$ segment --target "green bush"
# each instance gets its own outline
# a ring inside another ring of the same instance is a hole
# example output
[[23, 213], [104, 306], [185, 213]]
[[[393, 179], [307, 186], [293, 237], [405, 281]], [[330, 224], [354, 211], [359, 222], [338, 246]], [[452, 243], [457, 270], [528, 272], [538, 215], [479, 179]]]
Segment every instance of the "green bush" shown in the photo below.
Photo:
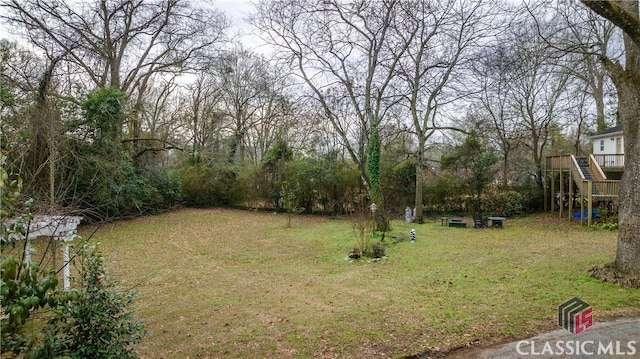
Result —
[[54, 272], [42, 270], [36, 262], [29, 263], [6, 253], [6, 249], [16, 246], [16, 239], [24, 236], [29, 222], [33, 217], [29, 208], [34, 201], [28, 201], [24, 204], [20, 203], [22, 191], [22, 182], [20, 178], [12, 178], [5, 170], [5, 159], [4, 155], [0, 159], [0, 255], [0, 347], [3, 353], [12, 353], [17, 355], [28, 350], [29, 338], [24, 332], [25, 325], [35, 311], [45, 307], [55, 305], [60, 296], [54, 292], [58, 282]]
[[160, 209], [165, 209], [174, 207], [182, 202], [182, 187], [180, 179], [180, 175], [177, 171], [165, 170], [146, 170], [140, 174], [146, 181], [148, 185], [154, 189], [155, 194], [147, 204], [150, 211], [156, 211]]
[[[35, 262], [29, 263], [6, 253], [4, 249], [15, 246], [17, 237], [24, 236], [28, 221], [32, 219], [28, 200], [25, 204], [19, 204], [22, 188], [20, 179], [11, 179], [5, 170], [3, 156], [0, 160], [1, 235], [0, 274], [0, 332], [2, 357], [51, 358], [137, 358], [135, 348], [145, 334], [142, 321], [136, 319], [131, 309], [134, 297], [132, 293], [121, 289], [109, 278], [104, 266], [102, 256], [96, 251], [86, 251], [90, 247], [82, 245], [73, 262], [80, 276], [73, 280], [75, 289], [59, 290], [55, 271], [45, 271]], [[42, 331], [32, 329], [42, 327], [41, 318], [50, 318]], [[34, 313], [42, 314], [34, 317]], [[15, 220], [11, 225], [9, 220]]]
[[34, 359], [59, 357], [104, 359], [117, 358], [138, 358], [135, 348], [146, 334], [143, 322], [135, 317], [132, 307], [134, 303], [135, 294], [118, 287], [116, 282], [110, 279], [104, 265], [104, 259], [97, 250], [83, 251], [78, 258], [75, 265], [79, 273], [78, 277], [73, 279], [74, 286], [80, 289], [67, 301], [61, 301], [54, 311], [44, 331], [44, 340], [33, 348], [30, 357]]
[[383, 167], [382, 176], [383, 189], [385, 196], [385, 205], [388, 211], [395, 208], [403, 213], [404, 209], [407, 205], [414, 207], [415, 197], [416, 165], [414, 158], [397, 163], [383, 163], [384, 166], [392, 166], [388, 169]]
[[237, 177], [236, 172], [228, 168], [219, 168], [207, 166], [203, 164], [193, 164], [188, 166], [181, 172], [182, 198], [187, 206], [198, 207], [227, 206], [236, 204], [238, 199], [236, 179]]
[[385, 256], [385, 252], [386, 250], [385, 246], [379, 243], [375, 243], [372, 247], [371, 256], [373, 258], [381, 258]]
[[487, 192], [482, 199], [482, 210], [491, 214], [500, 214], [511, 217], [525, 214], [526, 199], [522, 193], [511, 190], [505, 190], [507, 191], [493, 189], [493, 190]]
[[465, 201], [466, 195], [468, 188], [459, 178], [446, 172], [442, 172], [437, 178], [424, 184], [423, 189], [423, 202], [428, 212], [443, 213], [463, 212], [466, 206]]
[[88, 211], [84, 214], [85, 219], [98, 221], [109, 218], [129, 217], [156, 213], [164, 209], [174, 207], [181, 202], [180, 178], [176, 173], [167, 171], [146, 169], [136, 170], [129, 156], [121, 146], [105, 141], [98, 143], [89, 143], [75, 139], [66, 145], [69, 152], [83, 154], [79, 156], [69, 156], [59, 163], [58, 177], [55, 183], [65, 183], [69, 189], [62, 204], [66, 206]]
[[590, 227], [594, 230], [606, 230], [613, 231], [618, 230], [618, 223], [616, 222], [597, 222], [599, 223], [595, 223]]

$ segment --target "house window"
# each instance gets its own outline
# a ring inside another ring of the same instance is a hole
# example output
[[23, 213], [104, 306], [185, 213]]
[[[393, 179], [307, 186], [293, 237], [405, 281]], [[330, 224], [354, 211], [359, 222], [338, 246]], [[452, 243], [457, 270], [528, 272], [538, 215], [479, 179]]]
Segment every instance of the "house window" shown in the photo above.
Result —
[[600, 143], [600, 151], [603, 152], [604, 152], [604, 145], [605, 141], [603, 140], [601, 140]]

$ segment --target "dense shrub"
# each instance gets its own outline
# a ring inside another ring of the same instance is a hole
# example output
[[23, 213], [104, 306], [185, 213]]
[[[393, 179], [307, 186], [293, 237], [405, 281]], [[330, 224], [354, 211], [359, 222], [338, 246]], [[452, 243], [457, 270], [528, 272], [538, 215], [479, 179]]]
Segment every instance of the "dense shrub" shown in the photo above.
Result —
[[86, 219], [99, 221], [103, 219], [136, 216], [155, 213], [161, 210], [175, 206], [181, 202], [180, 179], [176, 174], [162, 170], [136, 170], [129, 156], [121, 146], [105, 141], [98, 143], [89, 143], [80, 140], [70, 141], [67, 148], [69, 152], [83, 154], [79, 156], [69, 156], [58, 163], [59, 168], [56, 183], [65, 184], [66, 192], [61, 204], [82, 210], [90, 209], [84, 213]]
[[237, 190], [236, 178], [237, 178], [236, 172], [229, 168], [221, 167], [212, 167], [202, 164], [192, 164], [183, 169], [181, 175], [182, 193], [182, 197], [186, 206], [199, 207], [228, 206], [236, 204], [239, 197]]
[[[406, 206], [414, 207], [415, 197], [416, 165], [415, 160], [411, 159], [397, 163], [383, 163], [384, 167], [382, 173], [383, 192], [385, 196], [385, 205], [387, 211], [403, 213]], [[386, 166], [391, 166], [387, 170]]]
[[448, 213], [461, 212], [466, 210], [465, 198], [467, 198], [468, 188], [460, 179], [448, 173], [443, 172], [435, 179], [424, 184], [423, 189], [423, 201], [426, 211], [438, 213]]
[[374, 258], [381, 258], [385, 256], [385, 253], [386, 249], [384, 245], [379, 243], [375, 243], [372, 247], [371, 253], [371, 257]]
[[60, 296], [54, 292], [58, 282], [55, 272], [43, 270], [36, 262], [28, 263], [24, 260], [7, 253], [7, 249], [15, 248], [17, 239], [22, 237], [26, 234], [29, 222], [33, 217], [30, 208], [32, 201], [26, 201], [25, 205], [21, 205], [22, 183], [21, 179], [9, 175], [5, 169], [6, 157], [2, 156], [0, 160], [0, 292], [0, 346], [4, 355], [18, 355], [29, 350], [29, 336], [25, 334], [25, 327], [35, 311], [45, 307], [55, 305]]
[[142, 340], [145, 334], [143, 322], [135, 317], [132, 307], [134, 303], [134, 293], [118, 287], [116, 282], [110, 279], [104, 265], [104, 259], [98, 251], [92, 250], [81, 253], [76, 260], [76, 267], [80, 275], [74, 279], [74, 285], [80, 290], [68, 301], [60, 302], [48, 323], [44, 332], [44, 340], [31, 351], [30, 359], [59, 357], [107, 359], [114, 358], [130, 359], [138, 357], [134, 349]]
[[[73, 263], [79, 275], [73, 282], [73, 289], [60, 290], [55, 270], [47, 271], [34, 262], [28, 263], [7, 253], [6, 249], [16, 246], [15, 238], [24, 236], [32, 216], [29, 201], [24, 205], [19, 202], [22, 190], [21, 181], [10, 177], [4, 170], [4, 156], [0, 161], [0, 221], [1, 225], [0, 258], [0, 330], [2, 357], [52, 358], [137, 358], [135, 347], [141, 340], [144, 334], [143, 323], [135, 317], [132, 309], [134, 294], [117, 287], [104, 268], [102, 255], [88, 246], [80, 245], [81, 250], [74, 256]], [[45, 326], [42, 321], [49, 319]]]
[[517, 216], [533, 212], [537, 209], [542, 192], [534, 186], [502, 187], [489, 186], [478, 200], [470, 192], [469, 186], [450, 174], [443, 172], [435, 180], [424, 185], [423, 194], [425, 210], [434, 213], [449, 213], [470, 214], [477, 210], [489, 214], [503, 214], [507, 216]]
[[[281, 181], [286, 182], [289, 189], [294, 192], [295, 206], [299, 208], [305, 208], [306, 213], [321, 212], [331, 214], [345, 213], [359, 191], [360, 183], [358, 172], [355, 168], [344, 162], [339, 162], [331, 157], [317, 158], [303, 157], [287, 162], [282, 173]], [[280, 187], [274, 187], [277, 191]], [[278, 184], [274, 182], [272, 186]]]
[[526, 199], [522, 193], [511, 190], [497, 190], [493, 189], [485, 194], [482, 199], [482, 210], [487, 213], [504, 215], [509, 217], [521, 215], [525, 213]]
[[170, 208], [180, 204], [182, 201], [182, 187], [179, 172], [172, 170], [148, 170], [141, 173], [142, 176], [147, 179], [149, 185], [156, 189], [159, 196], [156, 203], [153, 204], [155, 208], [160, 209]]

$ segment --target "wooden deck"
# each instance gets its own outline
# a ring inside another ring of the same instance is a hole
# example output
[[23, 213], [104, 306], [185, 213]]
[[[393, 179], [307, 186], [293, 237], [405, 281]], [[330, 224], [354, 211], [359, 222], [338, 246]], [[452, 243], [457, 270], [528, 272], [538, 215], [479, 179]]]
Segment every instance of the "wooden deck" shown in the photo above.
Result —
[[[547, 156], [545, 163], [545, 172], [547, 179], [545, 183], [545, 210], [550, 208], [553, 214], [556, 204], [552, 200], [558, 199], [560, 203], [559, 208], [559, 215], [563, 218], [565, 194], [573, 198], [576, 191], [573, 186], [576, 185], [580, 198], [580, 213], [587, 209], [588, 217], [587, 221], [588, 225], [592, 225], [592, 212], [594, 201], [606, 201], [617, 202], [620, 189], [620, 180], [608, 180], [603, 167], [608, 170], [612, 168], [618, 168], [624, 165], [624, 155], [594, 155], [579, 157], [573, 155]], [[568, 207], [568, 215], [570, 219], [574, 209], [572, 199]], [[569, 189], [565, 188], [565, 176], [568, 176]], [[559, 185], [556, 189], [556, 175], [559, 175]]]

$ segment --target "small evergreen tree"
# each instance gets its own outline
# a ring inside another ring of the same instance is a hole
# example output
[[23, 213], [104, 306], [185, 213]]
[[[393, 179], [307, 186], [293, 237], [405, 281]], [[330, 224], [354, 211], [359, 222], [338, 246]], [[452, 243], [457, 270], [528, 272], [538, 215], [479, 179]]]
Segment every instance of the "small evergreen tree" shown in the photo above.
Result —
[[136, 318], [131, 308], [134, 302], [134, 293], [121, 289], [114, 280], [110, 279], [104, 265], [104, 259], [100, 252], [86, 245], [76, 263], [79, 274], [75, 281], [80, 290], [72, 302], [62, 302], [56, 309], [46, 328], [44, 341], [33, 350], [30, 358], [49, 358], [63, 356], [73, 358], [89, 358], [100, 359], [119, 358], [130, 359], [138, 357], [134, 349], [142, 340], [145, 335], [143, 322]]

